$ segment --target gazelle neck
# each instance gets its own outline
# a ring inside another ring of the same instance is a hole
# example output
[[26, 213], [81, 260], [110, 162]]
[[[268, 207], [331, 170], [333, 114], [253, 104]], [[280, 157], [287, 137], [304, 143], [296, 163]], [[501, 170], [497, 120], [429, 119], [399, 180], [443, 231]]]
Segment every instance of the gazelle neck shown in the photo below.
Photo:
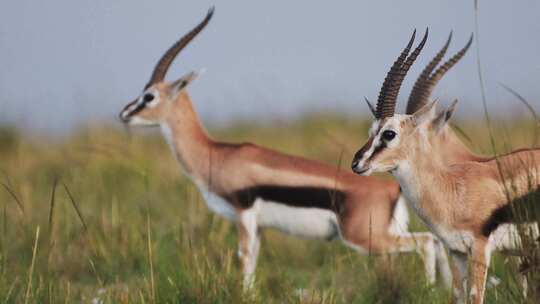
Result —
[[400, 162], [396, 169], [391, 173], [396, 177], [400, 184], [403, 192], [410, 202], [421, 203], [426, 195], [431, 196], [430, 193], [436, 193], [441, 191], [445, 184], [447, 169], [446, 163], [442, 156], [435, 152], [431, 143], [417, 143], [414, 147], [410, 147], [406, 158]]
[[186, 92], [181, 92], [176, 101], [172, 103], [165, 119], [161, 124], [162, 132], [185, 173], [196, 182], [203, 182], [208, 181], [211, 175], [211, 157], [216, 147], [215, 142], [211, 139], [201, 123], [199, 118], [193, 107], [190, 98]]
[[438, 136], [437, 140], [439, 141], [437, 145], [440, 151], [438, 152], [442, 157], [446, 163], [450, 164], [454, 163], [458, 163], [470, 161], [481, 161], [486, 158], [476, 154], [470, 149], [470, 148], [466, 146], [456, 133], [451, 127], [447, 125], [444, 128]]

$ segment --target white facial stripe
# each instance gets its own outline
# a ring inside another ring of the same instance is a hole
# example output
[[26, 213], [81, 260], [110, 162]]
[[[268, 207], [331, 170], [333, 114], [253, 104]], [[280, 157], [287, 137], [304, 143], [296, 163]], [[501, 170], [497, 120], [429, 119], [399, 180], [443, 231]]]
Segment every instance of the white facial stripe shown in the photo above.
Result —
[[370, 136], [372, 136], [376, 135], [375, 132], [377, 132], [379, 129], [380, 124], [380, 120], [376, 120], [371, 126], [368, 132], [369, 137]]
[[138, 101], [139, 102], [134, 103], [125, 110], [124, 112], [128, 112], [129, 113], [133, 111], [139, 106], [140, 102], [140, 97]]
[[122, 119], [126, 119], [128, 115], [129, 111], [130, 113], [129, 109], [126, 109], [122, 111], [120, 115], [120, 116]]
[[368, 159], [370, 159], [376, 148], [377, 148], [382, 144], [380, 136], [380, 134], [375, 133], [378, 132], [380, 128], [379, 129], [380, 124], [380, 120], [378, 120], [374, 122], [370, 128], [369, 133], [370, 137], [373, 137], [373, 140], [368, 150], [362, 155], [362, 159], [360, 159], [358, 163], [357, 168], [360, 169], [364, 168]]
[[[124, 112], [126, 112], [130, 113], [141, 107], [147, 107], [152, 108], [156, 106], [159, 102], [160, 98], [159, 97], [159, 92], [155, 89], [149, 89], [141, 94], [135, 103], [134, 103], [127, 108]], [[148, 94], [150, 94], [155, 97], [149, 102], [145, 102], [144, 100], [144, 96]]]
[[[134, 102], [130, 104], [122, 111], [120, 115], [123, 120], [128, 121], [130, 125], [154, 125], [158, 122], [142, 118], [136, 114], [138, 113], [146, 108], [153, 108], [157, 106], [160, 101], [159, 94], [159, 90], [151, 88], [142, 93]], [[145, 96], [150, 93], [153, 97], [153, 99], [145, 102]]]
[[372, 156], [376, 149], [380, 147], [383, 144], [381, 138], [380, 134], [377, 134], [374, 138], [374, 139], [368, 151], [365, 153], [362, 161], [365, 162], [372, 157]]
[[[373, 171], [387, 171], [393, 169], [386, 166], [378, 166], [377, 162], [368, 164], [368, 159], [369, 161], [380, 148], [384, 145], [388, 148], [393, 148], [400, 144], [399, 135], [401, 131], [400, 125], [402, 120], [404, 119], [404, 115], [395, 115], [387, 120], [381, 127], [381, 120], [375, 121], [370, 128], [369, 133], [371, 138], [373, 138], [372, 142], [368, 150], [363, 154], [356, 167], [357, 169], [366, 170], [363, 174], [367, 175]], [[381, 138], [384, 131], [391, 130], [397, 134], [393, 140], [386, 142]]]

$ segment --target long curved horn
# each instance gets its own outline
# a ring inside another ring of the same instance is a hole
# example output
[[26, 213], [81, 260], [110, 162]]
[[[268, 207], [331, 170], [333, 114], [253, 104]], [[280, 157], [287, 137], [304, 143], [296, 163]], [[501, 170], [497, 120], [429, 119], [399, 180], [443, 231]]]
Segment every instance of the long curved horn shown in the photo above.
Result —
[[427, 85], [426, 83], [434, 69], [440, 62], [444, 56], [448, 48], [452, 38], [452, 32], [450, 32], [448, 39], [442, 48], [433, 58], [420, 74], [415, 83], [411, 92], [407, 105], [406, 114], [412, 114], [426, 104], [428, 96], [422, 98], [426, 91], [425, 90]]
[[[421, 89], [414, 98], [415, 98], [414, 103], [416, 106], [415, 108], [407, 109], [407, 114], [411, 114], [415, 112], [424, 105], [429, 102], [429, 97], [437, 84], [447, 72], [450, 69], [462, 59], [470, 47], [473, 41], [473, 34], [472, 34], [466, 45], [458, 52], [443, 64], [431, 75], [425, 81]], [[411, 98], [413, 97], [411, 94]]]
[[457, 63], [465, 55], [471, 45], [473, 41], [473, 35], [475, 34], [471, 34], [470, 38], [466, 45], [457, 53], [436, 70], [434, 74], [430, 77], [430, 80], [431, 90], [435, 84], [443, 77], [445, 73]]
[[376, 110], [376, 116], [378, 119], [393, 115], [395, 109], [395, 105], [388, 104], [388, 100], [387, 95], [404, 61], [409, 53], [415, 38], [416, 31], [415, 29], [407, 45], [403, 50], [392, 66], [387, 74], [379, 93], [379, 95]]
[[394, 116], [397, 98], [402, 82], [408, 71], [420, 53], [427, 40], [429, 30], [427, 28], [425, 34], [420, 43], [412, 53], [407, 57], [415, 37], [416, 29], [414, 32], [408, 44], [389, 71], [381, 89], [379, 96], [377, 107], [377, 114], [379, 119]]
[[163, 80], [170, 66], [175, 58], [179, 53], [182, 49], [186, 47], [192, 39], [196, 37], [198, 33], [202, 31], [209, 22], [213, 15], [214, 11], [214, 7], [211, 7], [208, 11], [206, 17], [196, 26], [192, 30], [186, 34], [168, 49], [164, 55], [159, 60], [154, 69], [151, 77], [146, 87], [147, 88], [152, 85]]

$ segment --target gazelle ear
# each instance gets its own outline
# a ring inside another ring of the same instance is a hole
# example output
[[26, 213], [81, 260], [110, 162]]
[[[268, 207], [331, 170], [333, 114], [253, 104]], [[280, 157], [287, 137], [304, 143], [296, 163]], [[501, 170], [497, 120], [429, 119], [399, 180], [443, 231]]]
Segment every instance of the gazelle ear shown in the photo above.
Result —
[[416, 112], [413, 115], [413, 120], [416, 126], [417, 126], [428, 120], [433, 119], [435, 116], [436, 107], [437, 101], [433, 101], [433, 102], [428, 103], [421, 108]]
[[436, 134], [437, 133], [445, 126], [452, 116], [455, 110], [456, 105], [458, 101], [456, 98], [449, 107], [437, 115], [433, 120], [432, 124], [432, 128]]
[[177, 94], [193, 81], [199, 75], [195, 72], [193, 71], [183, 76], [177, 80], [170, 84], [170, 92], [173, 96]]
[[376, 117], [377, 119], [377, 116], [375, 108], [367, 98], [368, 97], [364, 97], [365, 100], [371, 112], [375, 119]]

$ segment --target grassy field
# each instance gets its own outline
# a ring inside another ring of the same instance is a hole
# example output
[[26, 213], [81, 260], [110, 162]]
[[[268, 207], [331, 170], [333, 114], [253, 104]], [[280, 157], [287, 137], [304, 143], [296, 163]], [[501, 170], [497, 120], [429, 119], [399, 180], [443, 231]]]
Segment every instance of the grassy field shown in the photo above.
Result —
[[[5, 127], [0, 130], [0, 302], [5, 303], [328, 303], [449, 303], [450, 295], [442, 287], [426, 285], [420, 260], [416, 255], [385, 257], [361, 256], [337, 242], [322, 242], [296, 239], [273, 231], [264, 231], [257, 275], [257, 286], [251, 295], [242, 295], [237, 257], [237, 238], [234, 225], [209, 212], [194, 186], [182, 175], [167, 146], [157, 132], [134, 129], [129, 133], [119, 128], [93, 127], [84, 128], [63, 139], [23, 135], [15, 129]], [[236, 142], [249, 141], [290, 153], [305, 156], [348, 168], [353, 153], [364, 142], [369, 121], [329, 115], [312, 115], [295, 121], [278, 121], [262, 124], [243, 122], [224, 129], [212, 129], [215, 138]], [[500, 285], [489, 290], [487, 303], [513, 303], [521, 301], [516, 282], [517, 264], [510, 258], [497, 256], [492, 272], [503, 280]], [[529, 121], [514, 124], [497, 121], [494, 133], [501, 151], [514, 147], [531, 146], [533, 134]], [[475, 142], [475, 151], [490, 153], [489, 136], [482, 124], [458, 123]], [[537, 288], [539, 271], [533, 264], [529, 273], [533, 295]], [[413, 230], [424, 230], [418, 221], [413, 221]], [[540, 251], [533, 247], [528, 254], [535, 258]]]

